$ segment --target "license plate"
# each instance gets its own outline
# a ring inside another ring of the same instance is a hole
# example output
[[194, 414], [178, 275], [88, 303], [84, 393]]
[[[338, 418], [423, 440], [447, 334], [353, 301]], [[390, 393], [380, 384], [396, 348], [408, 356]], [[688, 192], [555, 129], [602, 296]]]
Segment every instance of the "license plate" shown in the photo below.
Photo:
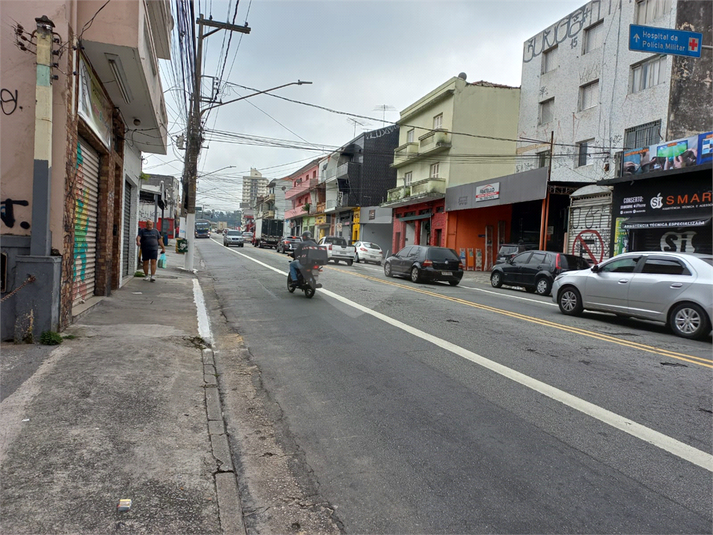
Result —
[[442, 271], [441, 274], [445, 276], [451, 276], [452, 274], [452, 272], [448, 271]]

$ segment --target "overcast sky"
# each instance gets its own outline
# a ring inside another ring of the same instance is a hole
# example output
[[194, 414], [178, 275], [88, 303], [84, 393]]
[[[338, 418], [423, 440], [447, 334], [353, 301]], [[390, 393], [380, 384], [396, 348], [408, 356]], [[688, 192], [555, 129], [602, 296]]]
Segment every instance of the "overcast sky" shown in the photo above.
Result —
[[[356, 125], [344, 115], [263, 95], [224, 105], [210, 112], [206, 126], [208, 139], [218, 137], [210, 131], [283, 140], [288, 148], [240, 143], [227, 134], [204, 144], [200, 160], [197, 204], [211, 210], [237, 210], [241, 197], [241, 177], [255, 167], [268, 179], [286, 176], [323, 152], [294, 148], [312, 144], [320, 148], [341, 146], [363, 131], [382, 127], [382, 120], [397, 121], [400, 111], [460, 72], [465, 72], [469, 82], [481, 81], [520, 86], [523, 42], [587, 3], [581, 0], [391, 0], [369, 1], [335, 0], [240, 0], [236, 24], [248, 23], [252, 33], [245, 35], [234, 33], [223, 81], [263, 90], [298, 80], [312, 81], [312, 85], [294, 85], [278, 90], [274, 94], [325, 108], [372, 118]], [[182, 176], [182, 153], [170, 139], [168, 155], [149, 156], [144, 162], [144, 172]], [[231, 21], [236, 0], [195, 0], [204, 15], [218, 21]], [[206, 39], [204, 75], [216, 77], [224, 33], [220, 31]], [[174, 91], [166, 91], [170, 135], [175, 139], [184, 127], [176, 120], [179, 110], [172, 98]], [[221, 97], [224, 102], [252, 92], [229, 85]], [[213, 80], [205, 78], [203, 94], [207, 97]], [[171, 79], [164, 78], [164, 89], [170, 89]]]

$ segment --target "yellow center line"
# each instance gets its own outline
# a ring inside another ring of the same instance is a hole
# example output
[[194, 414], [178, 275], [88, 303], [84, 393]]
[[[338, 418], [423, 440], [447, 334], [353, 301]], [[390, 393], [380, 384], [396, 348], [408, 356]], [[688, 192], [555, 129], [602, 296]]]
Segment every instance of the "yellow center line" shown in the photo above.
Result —
[[435, 297], [463, 305], [495, 313], [528, 322], [611, 343], [695, 364], [713, 369], [713, 360], [676, 352], [631, 341], [619, 339], [609, 335], [598, 333], [575, 327], [568, 326], [554, 322], [473, 302], [460, 298], [448, 296], [420, 288], [406, 285], [392, 281], [387, 281], [375, 277], [341, 269], [329, 266], [330, 269], [353, 276], [355, 275], [368, 280]]

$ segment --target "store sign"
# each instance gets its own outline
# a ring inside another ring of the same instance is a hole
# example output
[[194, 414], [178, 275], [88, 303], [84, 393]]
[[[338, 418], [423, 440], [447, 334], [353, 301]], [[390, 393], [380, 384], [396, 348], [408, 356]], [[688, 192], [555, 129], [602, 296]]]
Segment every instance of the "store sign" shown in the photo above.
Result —
[[692, 167], [713, 161], [713, 131], [699, 135], [635, 149], [624, 153], [623, 157], [622, 172], [623, 176], [644, 174], [656, 171], [664, 171]]
[[499, 181], [494, 183], [490, 183], [476, 187], [476, 193], [475, 197], [477, 202], [489, 201], [500, 198], [500, 185]]
[[78, 114], [87, 124], [107, 148], [111, 148], [111, 134], [112, 130], [111, 125], [111, 106], [101, 86], [83, 57], [80, 56], [79, 67], [79, 87]]

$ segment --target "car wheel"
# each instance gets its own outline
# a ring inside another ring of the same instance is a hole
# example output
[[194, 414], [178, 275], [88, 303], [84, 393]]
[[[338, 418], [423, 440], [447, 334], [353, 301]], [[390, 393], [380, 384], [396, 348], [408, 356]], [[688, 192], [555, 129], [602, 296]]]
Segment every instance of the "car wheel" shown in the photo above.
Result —
[[492, 286], [496, 288], [500, 288], [503, 284], [502, 280], [502, 276], [500, 272], [494, 272], [491, 274], [490, 281]]
[[419, 282], [420, 276], [419, 270], [417, 267], [413, 267], [411, 271], [411, 275], [410, 277], [412, 282], [417, 283]]
[[700, 339], [706, 337], [711, 330], [710, 321], [703, 309], [697, 305], [692, 303], [681, 303], [673, 308], [669, 317], [669, 323], [672, 330], [676, 335], [690, 339]]
[[348, 266], [352, 266], [353, 262], [352, 260], [347, 260], [346, 262]]
[[550, 294], [552, 285], [551, 281], [545, 277], [542, 277], [536, 281], [535, 292], [539, 295], [545, 296]]
[[389, 277], [393, 277], [392, 269], [391, 264], [387, 262], [387, 263], [384, 264], [384, 272], [385, 276]]
[[458, 285], [460, 281], [455, 281], [451, 280], [449, 281], [448, 281], [451, 286], [456, 286]]
[[570, 315], [574, 316], [579, 315], [583, 312], [583, 307], [581, 295], [579, 291], [576, 288], [568, 286], [561, 290], [557, 301], [561, 312], [566, 315]]

